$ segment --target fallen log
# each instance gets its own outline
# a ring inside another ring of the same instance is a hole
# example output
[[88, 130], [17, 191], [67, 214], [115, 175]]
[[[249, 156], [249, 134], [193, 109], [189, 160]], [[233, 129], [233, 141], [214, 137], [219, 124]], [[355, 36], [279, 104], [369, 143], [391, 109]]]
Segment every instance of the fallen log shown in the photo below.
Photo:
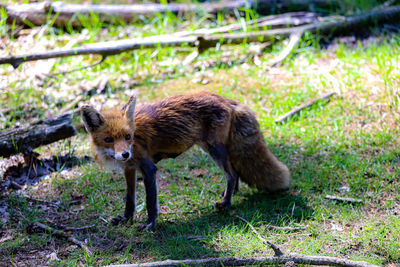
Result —
[[69, 112], [50, 119], [43, 119], [24, 126], [3, 131], [0, 132], [0, 157], [8, 157], [14, 154], [27, 152], [34, 148], [52, 143], [59, 140], [73, 136], [77, 134], [76, 130], [72, 123], [71, 111]]
[[302, 33], [307, 31], [320, 36], [330, 38], [337, 36], [353, 33], [357, 34], [372, 27], [388, 23], [395, 23], [400, 20], [400, 5], [388, 8], [370, 11], [363, 14], [351, 17], [326, 21], [318, 22], [290, 28], [276, 29], [255, 32], [235, 33], [230, 33], [214, 35], [198, 36], [175, 36], [174, 34], [158, 36], [153, 36], [140, 39], [131, 39], [105, 42], [93, 43], [83, 47], [78, 47], [71, 49], [67, 49], [55, 50], [38, 54], [31, 54], [19, 56], [10, 56], [0, 58], [0, 64], [10, 64], [15, 68], [24, 62], [45, 59], [80, 55], [91, 54], [98, 54], [104, 56], [114, 55], [131, 50], [147, 48], [155, 48], [163, 46], [181, 46], [184, 44], [191, 46], [197, 46], [201, 52], [212, 47], [219, 43], [222, 44], [239, 44], [245, 42], [262, 42], [274, 40], [278, 37], [288, 37], [295, 33]]
[[3, 6], [7, 13], [8, 17], [7, 22], [11, 24], [15, 23], [21, 25], [36, 26], [45, 24], [52, 20], [53, 26], [62, 27], [68, 24], [74, 27], [82, 26], [82, 23], [78, 15], [88, 18], [94, 13], [102, 23], [117, 23], [121, 21], [128, 23], [137, 19], [142, 15], [149, 15], [169, 12], [173, 13], [204, 12], [215, 14], [219, 12], [230, 12], [239, 8], [252, 8], [262, 15], [281, 13], [290, 11], [321, 10], [337, 10], [339, 6], [337, 1], [326, 0], [237, 0], [235, 1], [221, 1], [196, 4], [178, 3], [171, 3], [167, 5], [161, 4], [142, 4], [120, 5], [105, 5], [99, 4], [89, 5], [71, 4], [60, 2], [51, 2], [47, 1], [39, 3], [20, 4], [11, 6]]

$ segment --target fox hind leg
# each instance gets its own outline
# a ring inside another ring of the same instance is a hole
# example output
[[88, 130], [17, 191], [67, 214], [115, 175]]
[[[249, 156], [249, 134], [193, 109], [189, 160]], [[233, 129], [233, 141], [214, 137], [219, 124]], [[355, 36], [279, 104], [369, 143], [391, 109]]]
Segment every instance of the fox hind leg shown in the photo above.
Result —
[[210, 155], [220, 168], [224, 171], [227, 183], [227, 187], [224, 192], [222, 202], [216, 204], [217, 209], [224, 210], [229, 210], [231, 206], [232, 198], [234, 191], [238, 189], [238, 176], [228, 159], [226, 147], [221, 144], [215, 144], [211, 145], [208, 145], [207, 150]]
[[[236, 175], [236, 182], [235, 186], [234, 193], [235, 194], [239, 192], [239, 177], [240, 176]], [[222, 197], [225, 196], [225, 191], [226, 190], [222, 191], [221, 195]]]

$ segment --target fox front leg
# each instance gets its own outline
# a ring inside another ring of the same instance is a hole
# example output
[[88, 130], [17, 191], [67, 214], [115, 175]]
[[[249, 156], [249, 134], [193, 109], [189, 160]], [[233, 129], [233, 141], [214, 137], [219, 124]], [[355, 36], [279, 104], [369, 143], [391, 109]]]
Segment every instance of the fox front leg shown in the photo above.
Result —
[[123, 216], [118, 216], [112, 219], [112, 224], [117, 225], [120, 223], [123, 223], [134, 217], [136, 210], [136, 169], [132, 168], [125, 168], [124, 172], [127, 188], [126, 200], [125, 211]]
[[156, 219], [158, 215], [159, 208], [158, 207], [158, 201], [157, 194], [158, 192], [156, 174], [157, 168], [154, 164], [150, 159], [143, 159], [140, 164], [140, 169], [142, 173], [145, 187], [146, 195], [146, 203], [148, 215], [148, 218], [145, 224], [140, 227], [140, 230], [146, 230], [150, 231], [154, 229], [156, 223]]
[[237, 187], [238, 190], [238, 176], [232, 167], [228, 159], [226, 148], [223, 144], [213, 144], [212, 145], [208, 145], [207, 150], [211, 156], [221, 169], [224, 171], [227, 183], [227, 188], [225, 189], [222, 202], [216, 204], [216, 208], [220, 210], [230, 210], [231, 206], [232, 198], [234, 192]]

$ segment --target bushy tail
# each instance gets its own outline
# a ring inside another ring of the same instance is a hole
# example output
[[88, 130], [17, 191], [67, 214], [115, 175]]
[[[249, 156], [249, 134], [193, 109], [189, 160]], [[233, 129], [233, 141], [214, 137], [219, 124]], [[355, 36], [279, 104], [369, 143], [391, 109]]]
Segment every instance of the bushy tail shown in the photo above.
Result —
[[260, 130], [259, 125], [254, 114], [250, 109], [240, 104], [234, 107], [233, 117], [228, 148], [229, 160], [238, 174], [241, 180], [250, 186], [255, 187], [260, 190], [273, 192], [274, 191], [281, 191], [289, 189], [291, 181], [289, 169], [272, 154], [267, 145]]

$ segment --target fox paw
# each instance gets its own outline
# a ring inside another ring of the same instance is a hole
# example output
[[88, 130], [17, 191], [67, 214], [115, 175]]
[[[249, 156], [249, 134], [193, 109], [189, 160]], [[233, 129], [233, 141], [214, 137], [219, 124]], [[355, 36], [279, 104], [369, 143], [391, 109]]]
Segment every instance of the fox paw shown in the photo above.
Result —
[[119, 215], [119, 216], [116, 217], [111, 220], [111, 223], [114, 225], [123, 224], [121, 223], [126, 223], [131, 217], [128, 218], [124, 216]]
[[138, 228], [139, 231], [149, 231], [149, 232], [154, 230], [156, 222], [155, 224], [155, 221], [151, 222], [147, 222], [144, 224], [143, 224], [140, 226]]
[[231, 206], [230, 203], [224, 202], [217, 202], [215, 206], [217, 210], [224, 211], [230, 211]]

